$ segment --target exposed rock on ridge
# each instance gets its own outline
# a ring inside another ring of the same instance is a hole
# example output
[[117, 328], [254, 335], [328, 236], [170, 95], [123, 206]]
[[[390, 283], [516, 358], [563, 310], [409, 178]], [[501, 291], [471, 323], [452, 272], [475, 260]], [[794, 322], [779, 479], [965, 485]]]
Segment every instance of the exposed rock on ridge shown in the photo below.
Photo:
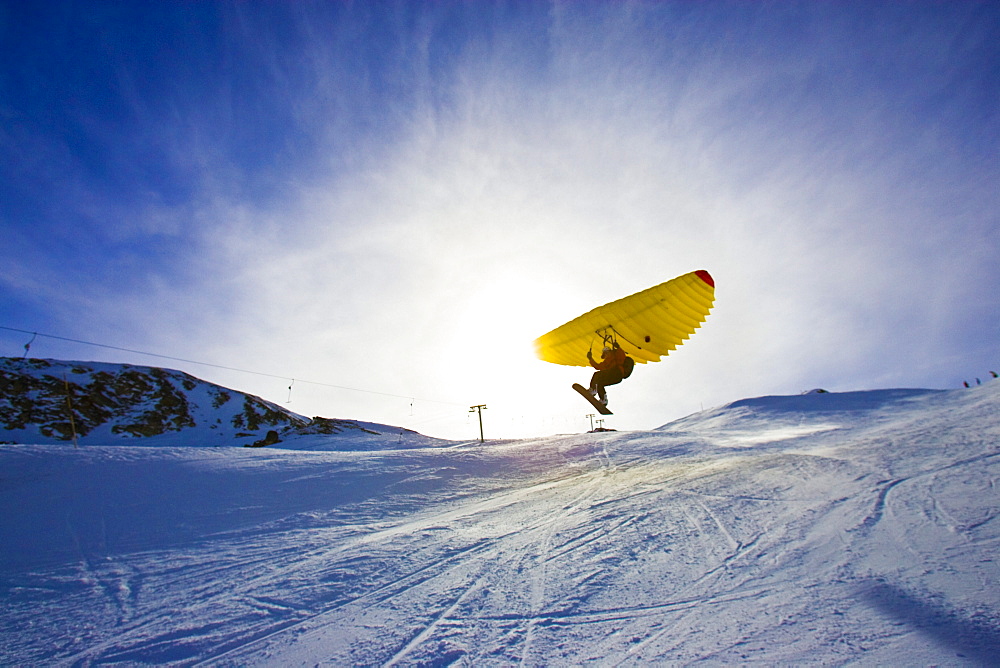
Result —
[[336, 434], [348, 429], [371, 434], [379, 433], [352, 421], [317, 417], [309, 419], [260, 398], [203, 381], [181, 371], [134, 365], [0, 357], [0, 443], [38, 443], [67, 442], [76, 439], [104, 443], [128, 442], [137, 439], [154, 441], [158, 444], [209, 445], [273, 445], [290, 436], [312, 434]]

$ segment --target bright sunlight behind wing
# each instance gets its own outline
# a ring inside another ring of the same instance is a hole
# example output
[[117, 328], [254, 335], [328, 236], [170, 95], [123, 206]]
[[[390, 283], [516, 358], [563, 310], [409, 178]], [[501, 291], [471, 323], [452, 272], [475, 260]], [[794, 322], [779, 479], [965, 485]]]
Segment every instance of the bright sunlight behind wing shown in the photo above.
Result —
[[538, 360], [534, 354], [533, 338], [557, 321], [560, 316], [552, 312], [551, 299], [546, 296], [562, 289], [552, 277], [527, 276], [513, 272], [501, 272], [477, 289], [468, 289], [443, 338], [444, 345], [440, 353], [449, 362], [441, 368], [441, 386], [459, 390], [457, 394], [488, 406], [484, 418], [494, 434], [507, 438], [536, 433], [539, 423], [556, 421], [555, 428], [578, 429], [585, 424], [586, 406], [575, 402], [567, 404], [566, 400], [574, 397], [568, 386], [574, 381], [585, 382], [590, 373], [579, 369], [568, 372]]

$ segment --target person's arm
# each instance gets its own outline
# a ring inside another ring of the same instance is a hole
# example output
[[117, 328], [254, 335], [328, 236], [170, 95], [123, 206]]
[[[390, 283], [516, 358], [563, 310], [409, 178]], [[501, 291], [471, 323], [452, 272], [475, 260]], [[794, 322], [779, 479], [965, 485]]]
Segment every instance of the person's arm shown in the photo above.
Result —
[[604, 358], [599, 362], [594, 360], [592, 353], [588, 350], [588, 359], [590, 363], [595, 369], [600, 370], [604, 370], [611, 367], [611, 366], [615, 365], [614, 356]]

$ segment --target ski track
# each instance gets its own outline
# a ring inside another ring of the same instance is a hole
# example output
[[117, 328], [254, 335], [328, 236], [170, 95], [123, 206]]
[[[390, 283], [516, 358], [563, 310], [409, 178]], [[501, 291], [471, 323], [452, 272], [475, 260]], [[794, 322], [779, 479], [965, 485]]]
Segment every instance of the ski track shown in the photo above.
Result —
[[[511, 493], [502, 494], [485, 500], [473, 502], [465, 506], [363, 537], [359, 542], [368, 543], [382, 542], [395, 536], [405, 536], [424, 530], [445, 527], [459, 518], [500, 511], [511, 504], [520, 503], [527, 497], [575, 482], [577, 478], [594, 478], [594, 473], [584, 473], [574, 477], [545, 481]], [[429, 580], [447, 575], [448, 571], [429, 573], [425, 579], [417, 578], [419, 574], [448, 562], [457, 562], [454, 568], [464, 568], [462, 559], [469, 560], [473, 551], [478, 553], [496, 549], [496, 544], [513, 535], [534, 535], [560, 520], [557, 516], [544, 518], [535, 524], [514, 528], [507, 532], [485, 540], [434, 564], [426, 565], [418, 571], [347, 604], [369, 603], [382, 604], [388, 600], [408, 593]], [[470, 585], [420, 631], [394, 656], [386, 661], [391, 664], [401, 661], [412, 648], [417, 646], [434, 631], [439, 621], [448, 617], [448, 611], [453, 610], [476, 585]], [[322, 617], [339, 611], [340, 607], [314, 614], [305, 620], [288, 625], [267, 635], [266, 640], [274, 642], [279, 634], [293, 633], [306, 626], [314, 626]], [[349, 546], [342, 546], [338, 551], [344, 551]], [[217, 655], [213, 660], [226, 657]]]
[[[964, 428], [971, 416], [995, 412], [996, 401], [944, 402], [939, 410], [902, 412], [895, 422], [881, 415], [862, 421], [848, 440], [839, 428], [796, 427], [802, 435], [752, 447], [711, 446], [711, 434], [605, 434], [461, 448], [431, 455], [407, 454], [425, 468], [395, 476], [380, 497], [331, 510], [319, 507], [153, 549], [117, 551], [111, 524], [98, 508], [92, 521], [67, 511], [63, 530], [75, 556], [62, 565], [2, 573], [7, 613], [0, 622], [0, 663], [41, 665], [148, 664], [231, 666], [262, 665], [544, 665], [598, 662], [603, 665], [775, 663], [966, 663], [1000, 650], [995, 550], [1000, 541], [996, 479], [1000, 478], [999, 430], [990, 421]], [[370, 476], [384, 464], [360, 458], [334, 468]], [[469, 477], [442, 478], [446, 456], [464, 457], [453, 466], [478, 471]], [[283, 480], [290, 487], [314, 484], [318, 474], [307, 473]]]

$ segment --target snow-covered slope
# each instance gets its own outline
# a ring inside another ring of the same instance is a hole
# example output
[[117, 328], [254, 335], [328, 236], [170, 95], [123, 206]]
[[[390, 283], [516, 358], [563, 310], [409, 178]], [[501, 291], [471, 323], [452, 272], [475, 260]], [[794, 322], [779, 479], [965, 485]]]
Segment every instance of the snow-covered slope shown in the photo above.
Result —
[[652, 432], [612, 433], [374, 452], [307, 452], [272, 449], [0, 446], [0, 665], [176, 664], [181, 665], [400, 665], [731, 664], [985, 665], [1000, 657], [1000, 521], [1000, 382], [962, 391], [893, 391], [751, 399], [683, 419]]
[[315, 417], [310, 419], [255, 396], [213, 384], [177, 370], [122, 364], [0, 357], [0, 443], [47, 443], [112, 444], [158, 446], [265, 446], [281, 444], [283, 448], [336, 449], [374, 449], [429, 446], [442, 442], [405, 429], [350, 420]]

